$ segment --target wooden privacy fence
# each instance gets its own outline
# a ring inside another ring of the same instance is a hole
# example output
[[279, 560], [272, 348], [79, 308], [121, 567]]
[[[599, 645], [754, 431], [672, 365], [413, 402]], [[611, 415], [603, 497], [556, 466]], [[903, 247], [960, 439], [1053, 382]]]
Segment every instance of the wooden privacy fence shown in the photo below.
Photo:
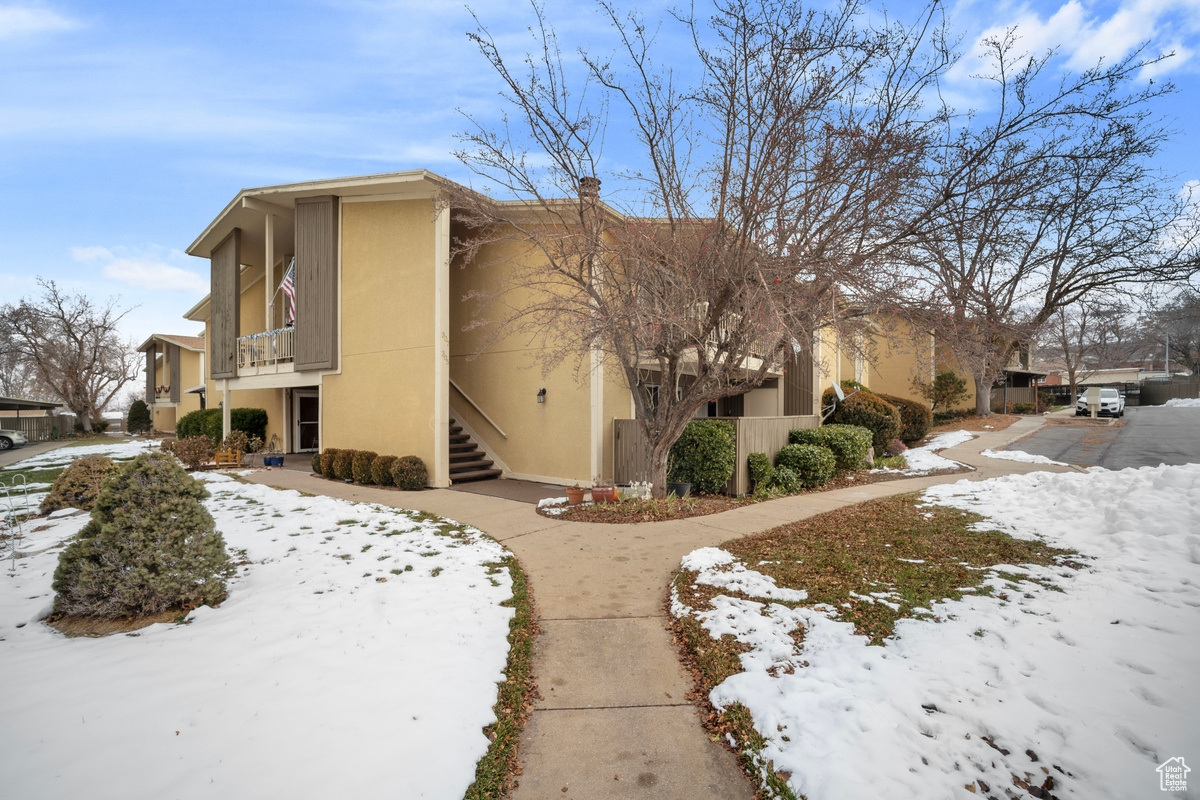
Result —
[[[814, 415], [775, 417], [728, 417], [718, 418], [733, 424], [736, 444], [736, 458], [734, 474], [724, 491], [729, 495], [743, 495], [751, 491], [747, 457], [754, 452], [764, 452], [772, 461], [781, 447], [787, 444], [788, 432], [793, 429], [816, 428], [820, 419]], [[614, 419], [614, 482], [619, 485], [648, 480], [650, 476], [649, 446], [638, 420]]]
[[1200, 397], [1200, 376], [1191, 376], [1186, 378], [1175, 378], [1170, 380], [1152, 381], [1147, 381], [1142, 384], [1141, 391], [1141, 405], [1161, 405], [1171, 399], [1178, 398], [1195, 398]]
[[[45, 441], [70, 431], [69, 427], [64, 430], [63, 425], [63, 417], [43, 416], [39, 417], [6, 417], [0, 418], [0, 427], [23, 432], [30, 442]], [[73, 421], [74, 417], [67, 417], [67, 421]]]
[[[1007, 387], [1007, 398], [1008, 408], [1010, 412], [1014, 404], [1019, 403], [1035, 404], [1037, 400], [1037, 387], [1031, 386], [1029, 387]], [[993, 410], [1001, 410], [1005, 401], [1005, 387], [993, 387], [991, 397], [991, 403]]]

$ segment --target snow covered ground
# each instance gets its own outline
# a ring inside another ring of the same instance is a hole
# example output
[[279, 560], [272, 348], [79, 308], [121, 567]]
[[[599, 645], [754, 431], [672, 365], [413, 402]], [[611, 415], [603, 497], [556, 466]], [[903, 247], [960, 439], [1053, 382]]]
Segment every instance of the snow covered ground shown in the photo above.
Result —
[[1192, 398], [1172, 398], [1165, 403], [1163, 407], [1200, 407], [1200, 399]]
[[[728, 632], [752, 647], [741, 659], [744, 670], [713, 689], [710, 700], [720, 708], [737, 701], [749, 708], [776, 770], [790, 772], [790, 788], [814, 800], [866, 797], [924, 798], [1029, 796], [1014, 786], [1013, 775], [1040, 788], [1048, 776], [1059, 799], [1160, 797], [1158, 765], [1174, 757], [1200, 763], [1200, 571], [1200, 464], [1112, 472], [1097, 468], [1081, 473], [1013, 475], [976, 483], [963, 481], [926, 490], [925, 501], [971, 510], [987, 517], [987, 526], [1075, 550], [1086, 560], [1083, 569], [1004, 567], [1055, 586], [1061, 592], [1024, 580], [1016, 591], [997, 575], [990, 580], [1008, 598], [971, 596], [932, 608], [938, 619], [902, 620], [884, 647], [871, 646], [828, 607], [787, 607], [768, 598], [779, 597], [772, 581], [758, 586], [760, 601], [719, 595], [711, 612], [692, 612], [675, 599], [675, 614], [694, 613], [715, 638]], [[752, 570], [709, 552], [697, 551], [684, 561], [703, 568], [700, 580], [720, 584], [713, 574], [736, 567], [738, 586], [755, 592]], [[1190, 791], [1169, 796], [1200, 798], [1200, 781], [1189, 780]], [[787, 633], [803, 624], [803, 644], [797, 648]]]
[[5, 557], [0, 572], [0, 796], [25, 798], [461, 798], [488, 743], [482, 729], [489, 724], [506, 660], [511, 581], [506, 569], [489, 568], [507, 552], [477, 531], [424, 515], [239, 483], [224, 475], [209, 475], [207, 505], [230, 549], [246, 551], [223, 606], [195, 610], [186, 625], [158, 624], [124, 636], [68, 639], [38, 621], [52, 605], [51, 579], [63, 542], [86, 522], [87, 515], [55, 516], [27, 527], [14, 575]]
[[932, 472], [951, 469], [960, 469], [965, 465], [939, 455], [938, 451], [961, 444], [974, 438], [973, 434], [963, 429], [938, 435], [924, 446], [911, 448], [903, 453], [908, 465], [905, 470], [896, 470], [889, 468], [878, 468], [870, 471], [875, 472], [894, 472], [906, 475], [924, 475]]
[[980, 454], [986, 457], [1001, 460], [1005, 460], [1017, 462], [1047, 465], [1070, 466], [1066, 463], [1052, 460], [1045, 456], [1017, 450], [1008, 450], [996, 451], [989, 449], [985, 449]]

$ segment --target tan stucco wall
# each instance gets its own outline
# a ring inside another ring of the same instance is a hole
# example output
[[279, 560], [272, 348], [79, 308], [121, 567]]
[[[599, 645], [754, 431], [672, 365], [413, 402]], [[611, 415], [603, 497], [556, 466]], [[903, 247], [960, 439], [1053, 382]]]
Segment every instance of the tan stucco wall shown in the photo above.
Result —
[[783, 416], [783, 381], [779, 378], [772, 387], [762, 387], [752, 390], [744, 395], [743, 415], [749, 417], [762, 417]]
[[[469, 424], [513, 472], [565, 480], [590, 481], [590, 430], [591, 408], [589, 362], [585, 356], [577, 374], [573, 362], [564, 363], [545, 376], [536, 361], [537, 343], [529, 341], [529, 335], [510, 335], [489, 343], [490, 330], [462, 330], [472, 319], [496, 319], [504, 313], [499, 306], [490, 306], [477, 317], [472, 317], [477, 301], [462, 299], [470, 291], [492, 292], [500, 286], [508, 269], [516, 268], [503, 262], [521, 254], [514, 246], [485, 248], [478, 261], [464, 269], [452, 263], [450, 274], [450, 376], [509, 436], [505, 440], [452, 389], [451, 402]], [[507, 295], [505, 302], [518, 306], [533, 297], [533, 290], [520, 290]], [[535, 402], [540, 388], [548, 390], [545, 404]], [[486, 348], [477, 358], [472, 358], [487, 342]]]
[[370, 450], [387, 455], [416, 455], [424, 460], [432, 475], [436, 442], [449, 432], [434, 429], [434, 345], [435, 235], [433, 202], [424, 200], [342, 204], [341, 261], [341, 373], [325, 375], [322, 384], [322, 446]]
[[911, 385], [915, 376], [928, 383], [932, 378], [932, 340], [929, 333], [915, 330], [904, 320], [887, 320], [884, 328], [874, 339], [868, 367], [869, 379], [866, 383], [873, 392], [906, 398], [922, 403], [929, 402]]

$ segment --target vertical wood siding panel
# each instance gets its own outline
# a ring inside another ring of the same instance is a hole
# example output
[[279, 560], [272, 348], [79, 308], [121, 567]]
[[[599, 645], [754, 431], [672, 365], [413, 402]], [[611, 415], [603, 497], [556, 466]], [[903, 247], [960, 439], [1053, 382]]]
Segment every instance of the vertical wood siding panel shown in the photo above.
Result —
[[330, 196], [297, 199], [295, 244], [297, 308], [295, 343], [295, 366], [296, 370], [335, 369], [337, 365], [337, 311], [338, 198]]
[[237, 376], [237, 341], [240, 323], [240, 275], [241, 267], [240, 244], [240, 229], [235, 228], [227, 238], [212, 251], [211, 262], [210, 324], [211, 330], [211, 359], [210, 373], [212, 378], [233, 378]]
[[156, 388], [155, 379], [155, 363], [156, 345], [152, 344], [146, 351], [146, 365], [145, 402], [149, 405], [153, 405], [155, 401]]
[[791, 416], [814, 414], [813, 360], [811, 350], [805, 349], [798, 353], [786, 364], [784, 372], [784, 414]]
[[181, 398], [181, 389], [180, 385], [181, 379], [181, 348], [177, 345], [171, 344], [169, 348], [170, 372], [169, 370], [170, 396], [170, 401], [174, 403], [179, 403]]

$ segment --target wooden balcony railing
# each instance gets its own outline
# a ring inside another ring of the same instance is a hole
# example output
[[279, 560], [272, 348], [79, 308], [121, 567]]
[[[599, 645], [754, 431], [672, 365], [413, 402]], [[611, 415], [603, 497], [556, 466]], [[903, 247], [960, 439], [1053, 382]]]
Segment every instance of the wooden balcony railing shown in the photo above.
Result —
[[238, 368], [266, 366], [294, 361], [294, 328], [289, 327], [238, 337]]

